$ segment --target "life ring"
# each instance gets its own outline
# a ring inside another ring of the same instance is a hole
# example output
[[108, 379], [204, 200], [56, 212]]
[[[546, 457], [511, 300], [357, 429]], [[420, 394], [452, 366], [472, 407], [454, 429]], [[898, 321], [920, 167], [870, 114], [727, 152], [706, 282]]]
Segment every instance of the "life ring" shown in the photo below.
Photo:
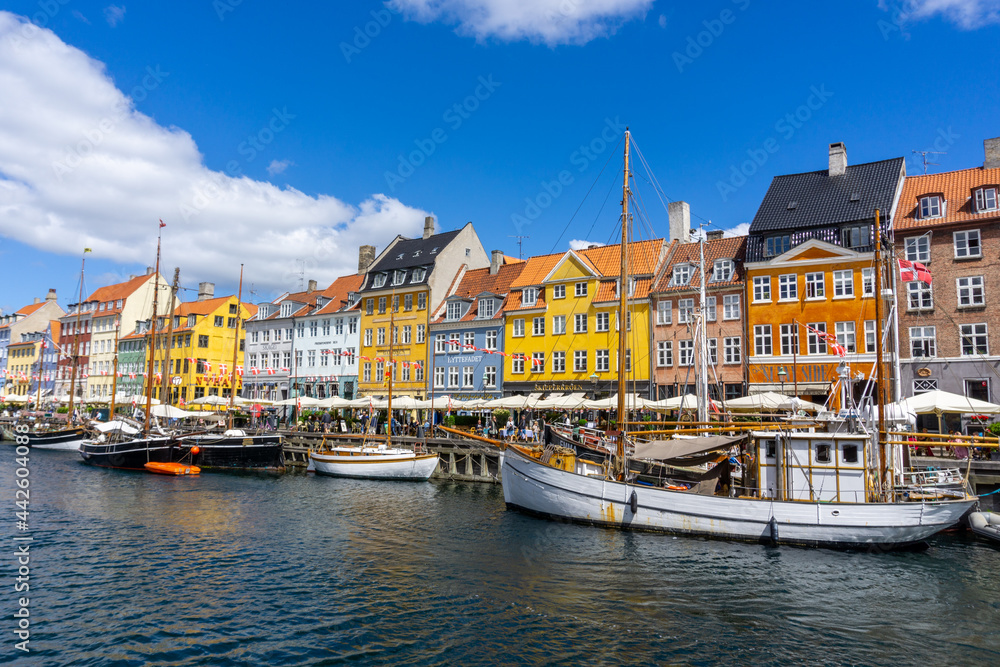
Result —
[[685, 491], [689, 490], [689, 487], [676, 485], [669, 485], [664, 488], [671, 490]]

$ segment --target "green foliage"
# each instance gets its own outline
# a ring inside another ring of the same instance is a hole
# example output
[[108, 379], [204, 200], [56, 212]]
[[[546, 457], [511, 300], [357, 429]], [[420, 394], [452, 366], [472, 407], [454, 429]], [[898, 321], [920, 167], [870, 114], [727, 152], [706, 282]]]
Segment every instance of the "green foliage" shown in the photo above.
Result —
[[58, 408], [57, 408], [56, 412], [59, 414], [67, 414], [68, 412], [68, 406], [62, 406]]
[[447, 427], [452, 428], [456, 426], [456, 415], [449, 415], [444, 418], [443, 424]]
[[1000, 421], [989, 425], [988, 429], [993, 435], [1000, 436]]
[[496, 420], [497, 424], [502, 428], [507, 422], [510, 416], [510, 412], [505, 409], [496, 409], [493, 411], [493, 415]]
[[582, 418], [578, 420], [577, 425], [581, 427], [585, 427], [587, 424], [587, 420]]

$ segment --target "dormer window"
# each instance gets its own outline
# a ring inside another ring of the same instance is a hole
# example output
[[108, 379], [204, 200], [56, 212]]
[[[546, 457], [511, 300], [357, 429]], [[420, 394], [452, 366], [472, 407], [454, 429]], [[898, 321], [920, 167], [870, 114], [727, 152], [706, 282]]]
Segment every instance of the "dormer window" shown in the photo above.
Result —
[[348, 307], [351, 307], [358, 302], [358, 292], [348, 292]]
[[[120, 309], [123, 305], [123, 300], [119, 298], [116, 302], [116, 307]], [[995, 203], [995, 190], [994, 192], [994, 201]], [[994, 203], [994, 208], [995, 208], [995, 204]]]
[[997, 187], [988, 187], [976, 190], [975, 194], [976, 208], [976, 212], [994, 211], [998, 209]]
[[447, 303], [446, 321], [456, 321], [462, 318], [462, 302], [457, 301]]
[[196, 315], [192, 314], [187, 316], [187, 327], [194, 327], [196, 323], [197, 318]]
[[856, 225], [854, 226], [846, 227], [842, 229], [842, 241], [844, 246], [853, 249], [857, 249], [864, 248], [871, 245], [871, 229], [869, 225]]
[[493, 317], [495, 313], [495, 301], [491, 298], [483, 298], [479, 300], [478, 307], [478, 319], [488, 319]]
[[286, 318], [291, 316], [292, 308], [292, 303], [282, 303], [280, 307], [280, 318]]
[[[637, 280], [631, 277], [628, 280], [628, 296], [630, 297], [634, 296], [635, 288]], [[620, 297], [620, 280], [616, 280], [615, 285], [615, 292], [616, 298]]]
[[405, 270], [395, 270], [393, 276], [393, 285], [400, 285], [404, 283], [406, 274]]
[[936, 195], [921, 197], [920, 200], [920, 218], [924, 219], [929, 218], [941, 217], [942, 213], [941, 197]]
[[786, 252], [790, 249], [790, 235], [782, 235], [780, 236], [773, 236], [765, 239], [765, 257], [774, 257], [782, 254]]
[[534, 287], [530, 287], [524, 289], [522, 293], [522, 305], [533, 306], [537, 303], [538, 289]]
[[670, 284], [672, 286], [685, 286], [690, 283], [692, 274], [692, 266], [687, 264], [683, 264], [674, 267]]
[[714, 263], [711, 282], [725, 282], [731, 280], [734, 272], [734, 262], [730, 259], [717, 259]]
[[373, 287], [376, 288], [380, 288], [384, 286], [386, 281], [386, 274], [380, 273], [374, 276]]
[[418, 268], [413, 270], [412, 274], [411, 283], [418, 283], [422, 282], [425, 278], [426, 274], [426, 268]]

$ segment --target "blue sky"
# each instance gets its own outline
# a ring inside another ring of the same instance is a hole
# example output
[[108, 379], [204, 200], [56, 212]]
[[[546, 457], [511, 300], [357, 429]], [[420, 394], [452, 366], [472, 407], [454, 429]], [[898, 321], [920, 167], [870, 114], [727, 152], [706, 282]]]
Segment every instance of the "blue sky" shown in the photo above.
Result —
[[[905, 155], [909, 174], [922, 170], [911, 150], [942, 150], [932, 171], [981, 166], [984, 138], [1000, 135], [998, 0], [856, 1], [837, 3], [765, 3], [759, 0], [717, 0], [696, 5], [658, 0], [411, 0], [284, 4], [226, 0], [111, 5], [80, 0], [7, 1], [0, 21], [0, 308], [14, 310], [54, 286], [64, 306], [77, 288], [80, 252], [89, 245], [87, 291], [137, 272], [154, 260], [156, 219], [164, 218], [164, 274], [180, 265], [182, 285], [214, 280], [219, 293], [233, 293], [242, 261], [257, 302], [298, 286], [300, 275], [324, 282], [356, 268], [358, 243], [385, 244], [396, 233], [419, 235], [424, 214], [434, 214], [442, 231], [473, 221], [486, 248], [518, 253], [513, 235], [527, 235], [525, 255], [566, 249], [572, 240], [610, 241], [617, 218], [621, 158], [616, 136], [626, 123], [668, 198], [690, 202], [694, 219], [732, 230], [750, 221], [773, 175], [825, 169], [829, 142], [845, 141], [850, 164]], [[667, 234], [665, 215], [652, 189], [640, 180], [653, 233]], [[741, 166], [752, 176], [732, 178]]]

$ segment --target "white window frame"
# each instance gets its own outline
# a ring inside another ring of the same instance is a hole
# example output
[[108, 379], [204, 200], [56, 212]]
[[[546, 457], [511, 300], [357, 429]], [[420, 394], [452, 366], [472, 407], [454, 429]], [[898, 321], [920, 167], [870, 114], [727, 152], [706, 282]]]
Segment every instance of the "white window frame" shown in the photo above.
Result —
[[[936, 357], [936, 326], [919, 326], [909, 328], [910, 350], [910, 356], [915, 359], [932, 358]], [[918, 346], [921, 353], [916, 355]]]
[[852, 354], [857, 353], [857, 340], [856, 323], [852, 321], [835, 322], [835, 333], [838, 345], [842, 346], [848, 353]]
[[674, 287], [683, 286], [690, 284], [693, 272], [693, 267], [689, 264], [681, 264], [673, 267], [671, 278], [669, 285]]
[[825, 272], [810, 272], [805, 274], [805, 300], [820, 300], [825, 299]]
[[959, 308], [977, 308], [985, 305], [985, 285], [983, 276], [966, 276], [956, 278], [957, 303]]
[[595, 316], [595, 331], [599, 333], [602, 332], [606, 332], [610, 331], [610, 313], [606, 312], [598, 312]]
[[[907, 311], [914, 311], [932, 310], [934, 307], [934, 303], [932, 286], [926, 284], [921, 281], [915, 281], [906, 283], [907, 303]], [[913, 304], [916, 299], [916, 305]]]
[[578, 298], [582, 297], [586, 297], [588, 294], [588, 282], [576, 282], [574, 288], [574, 296]]
[[684, 324], [692, 322], [694, 318], [695, 302], [693, 298], [687, 299], [678, 299], [678, 316], [677, 320], [678, 324]]
[[554, 351], [552, 354], [552, 373], [564, 373], [566, 369], [565, 364], [565, 351]]
[[690, 367], [694, 365], [694, 341], [690, 339], [678, 340], [678, 356], [677, 363], [678, 367]]
[[904, 239], [905, 258], [909, 261], [915, 261], [927, 264], [931, 261], [930, 242], [930, 233], [918, 236], [908, 237]]
[[461, 374], [460, 367], [456, 366], [448, 366], [448, 388], [458, 388], [461, 380]]
[[741, 308], [740, 306], [741, 296], [738, 294], [723, 295], [723, 320], [727, 321], [740, 319], [741, 313]]
[[735, 263], [730, 259], [716, 259], [713, 265], [712, 277], [710, 282], [725, 282], [731, 280], [735, 270]]
[[446, 311], [446, 321], [457, 321], [461, 319], [462, 315], [462, 303], [459, 301], [452, 301], [447, 304]]
[[657, 367], [671, 367], [673, 364], [673, 348], [672, 341], [657, 341]]
[[754, 325], [754, 348], [755, 356], [772, 356], [773, 352], [772, 329], [772, 325], [768, 324], [764, 325]]
[[498, 334], [497, 330], [487, 330], [485, 333], [485, 349], [490, 350], [496, 350], [498, 341]]
[[936, 195], [927, 195], [919, 199], [919, 205], [920, 219], [926, 219], [942, 217], [944, 209], [943, 203], [940, 196]]
[[545, 336], [545, 316], [532, 317], [533, 323], [533, 336]]
[[520, 338], [525, 336], [525, 318], [516, 318], [512, 320], [512, 337], [516, 338]]
[[537, 304], [538, 289], [534, 287], [528, 287], [523, 289], [522, 294], [522, 305], [529, 306], [533, 306]]
[[667, 325], [672, 324], [672, 300], [659, 300], [657, 303], [657, 325]]
[[779, 337], [781, 356], [791, 356], [799, 353], [799, 338], [796, 324], [781, 324], [779, 330]]
[[706, 305], [705, 310], [706, 320], [710, 322], [715, 322], [717, 318], [717, 296], [708, 296], [706, 299]]
[[574, 373], [585, 373], [587, 370], [587, 357], [588, 355], [587, 350], [574, 350]]
[[755, 276], [753, 279], [753, 299], [754, 303], [771, 302], [771, 283], [770, 276]]
[[815, 330], [825, 334], [827, 331], [826, 322], [820, 322], [818, 323], [809, 323], [807, 326], [811, 328], [807, 330], [807, 344], [806, 355], [823, 355], [827, 354], [827, 341], [811, 330]]
[[587, 333], [588, 325], [588, 316], [584, 313], [578, 313], [574, 315], [574, 333], [578, 334], [583, 333]]
[[[979, 229], [953, 232], [953, 237], [954, 255], [955, 259], [969, 259], [982, 257], [982, 237]], [[975, 238], [975, 247], [973, 250], [971, 241]]]
[[[961, 356], [966, 357], [985, 356], [989, 355], [988, 327], [986, 323], [960, 324], [960, 338]], [[979, 351], [978, 341], [972, 340], [981, 337], [984, 343], [983, 351]], [[972, 346], [971, 352], [967, 352], [967, 345]]]
[[565, 284], [553, 285], [553, 299], [564, 299], [566, 296]]
[[993, 187], [981, 187], [975, 191], [976, 213], [991, 211], [996, 211], [998, 208], [998, 197], [997, 188]]
[[373, 279], [373, 288], [380, 288], [384, 286], [387, 278], [386, 274], [382, 273], [376, 273]]
[[495, 308], [496, 304], [493, 298], [483, 298], [479, 300], [477, 313], [478, 319], [491, 319], [495, 314]]
[[838, 299], [854, 298], [854, 274], [853, 269], [833, 271], [833, 298]]
[[566, 315], [559, 315], [557, 316], [553, 316], [552, 321], [552, 335], [562, 335], [566, 333]]
[[874, 320], [864, 320], [865, 346], [865, 352], [870, 353], [877, 353], [877, 328]]
[[726, 337], [723, 339], [724, 347], [724, 364], [740, 364], [742, 360], [741, 349], [741, 337]]
[[798, 301], [797, 289], [798, 285], [797, 280], [798, 274], [783, 274], [779, 276], [779, 301]]

